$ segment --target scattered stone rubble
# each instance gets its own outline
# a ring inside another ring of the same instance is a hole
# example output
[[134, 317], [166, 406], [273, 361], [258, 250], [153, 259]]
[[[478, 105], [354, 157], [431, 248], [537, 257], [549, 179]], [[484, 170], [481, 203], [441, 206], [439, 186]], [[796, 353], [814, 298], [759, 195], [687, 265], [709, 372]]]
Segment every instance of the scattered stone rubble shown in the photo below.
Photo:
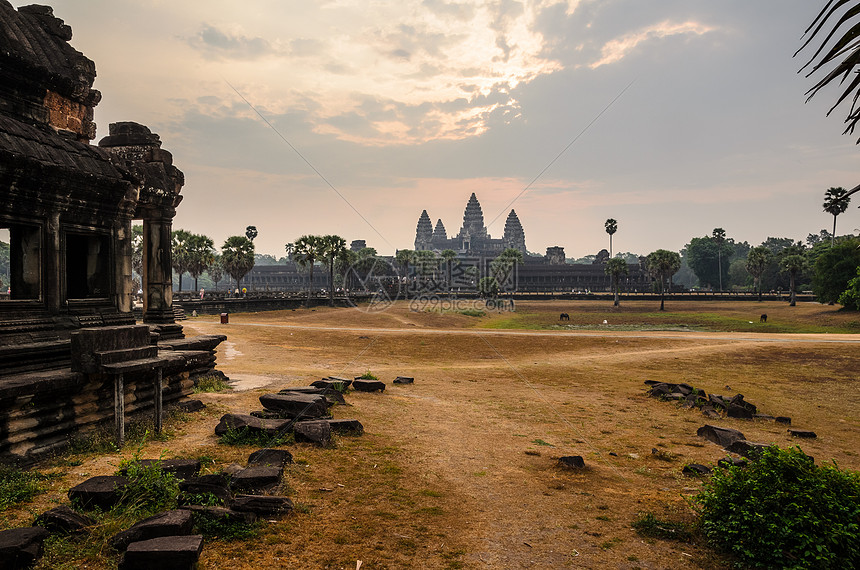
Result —
[[[173, 473], [180, 482], [179, 508], [154, 515], [109, 538], [110, 546], [123, 554], [119, 569], [128, 570], [159, 568], [165, 570], [195, 568], [203, 547], [203, 535], [192, 535], [196, 522], [202, 519], [217, 523], [251, 524], [261, 517], [269, 518], [290, 513], [293, 509], [292, 499], [274, 494], [280, 485], [285, 467], [293, 461], [292, 453], [285, 449], [265, 448], [251, 453], [245, 466], [231, 465], [221, 473], [200, 475], [200, 462], [193, 459], [139, 459], [143, 466], [157, 465], [160, 469]], [[232, 430], [260, 431], [271, 437], [292, 432], [297, 441], [323, 446], [329, 445], [332, 433], [359, 435], [363, 433], [363, 425], [357, 419], [333, 419], [328, 413], [329, 406], [346, 404], [343, 394], [350, 386], [363, 391], [384, 391], [385, 383], [375, 380], [326, 377], [309, 387], [291, 388], [259, 397], [264, 410], [247, 414], [225, 414], [215, 429], [216, 436]], [[56, 507], [37, 516], [33, 527], [18, 528], [0, 532], [0, 568], [29, 568], [42, 554], [43, 542], [52, 534], [78, 534], [87, 532], [95, 523], [92, 518], [79, 512], [94, 509], [108, 510], [120, 502], [129, 479], [125, 470], [117, 475], [92, 477], [70, 489], [68, 495], [71, 504]], [[203, 409], [202, 403], [191, 401], [181, 408], [187, 412]], [[200, 499], [218, 502], [225, 506], [199, 505]], [[582, 458], [578, 461], [572, 466], [583, 467]]]
[[[707, 393], [703, 390], [684, 383], [673, 383], [648, 380], [644, 382], [649, 387], [647, 391], [648, 395], [663, 400], [678, 402], [682, 407], [690, 409], [697, 408], [701, 409], [703, 415], [710, 419], [720, 419], [724, 417], [748, 420], [772, 421], [791, 426], [791, 418], [786, 416], [775, 416], [759, 413], [757, 406], [745, 400], [742, 394], [729, 397]], [[747, 459], [725, 458], [718, 461], [720, 467], [736, 466], [744, 467], [748, 459], [754, 460], [771, 444], [747, 441], [745, 436], [738, 430], [706, 424], [697, 430], [697, 435], [721, 446], [727, 451], [742, 456]], [[688, 475], [701, 475], [711, 473], [711, 468], [697, 464], [689, 464], [684, 467], [683, 472]], [[806, 430], [788, 429], [790, 436], [800, 438], [817, 438], [816, 433]]]

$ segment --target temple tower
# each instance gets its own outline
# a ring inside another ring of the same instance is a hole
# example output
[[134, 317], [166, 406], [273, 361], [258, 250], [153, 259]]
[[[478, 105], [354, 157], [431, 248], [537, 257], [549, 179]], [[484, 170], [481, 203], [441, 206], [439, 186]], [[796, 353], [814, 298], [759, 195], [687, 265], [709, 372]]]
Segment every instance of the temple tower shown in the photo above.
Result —
[[503, 237], [506, 247], [516, 249], [520, 251], [525, 255], [527, 253], [526, 248], [524, 231], [515, 211], [512, 209], [506, 220]]
[[433, 235], [433, 226], [429, 216], [426, 210], [423, 210], [419, 218], [417, 226], [414, 247], [416, 251], [431, 249], [431, 243]]
[[470, 243], [476, 240], [489, 239], [484, 223], [482, 210], [475, 193], [472, 193], [467, 204], [464, 214], [463, 225], [458, 235], [462, 242], [464, 238], [468, 239]]
[[443, 249], [447, 248], [447, 243], [448, 239], [446, 230], [443, 223], [441, 219], [438, 219], [432, 234], [432, 244], [435, 249]]

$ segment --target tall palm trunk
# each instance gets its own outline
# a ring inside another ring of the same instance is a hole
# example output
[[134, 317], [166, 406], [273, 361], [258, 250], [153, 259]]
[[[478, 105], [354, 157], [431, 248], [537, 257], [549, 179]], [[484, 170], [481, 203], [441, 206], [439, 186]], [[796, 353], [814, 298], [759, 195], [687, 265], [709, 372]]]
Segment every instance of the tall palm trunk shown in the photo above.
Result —
[[329, 262], [330, 283], [329, 284], [329, 305], [333, 307], [334, 305], [334, 258], [332, 257]]
[[796, 286], [795, 288], [796, 272], [791, 270], [790, 275], [790, 301], [789, 306], [796, 307]]
[[313, 283], [313, 271], [314, 265], [312, 261], [309, 265], [309, 278], [308, 293], [306, 303], [306, 308], [310, 307], [311, 300], [311, 296], [314, 284]]
[[661, 276], [661, 300], [660, 311], [664, 311], [665, 290], [663, 278]]

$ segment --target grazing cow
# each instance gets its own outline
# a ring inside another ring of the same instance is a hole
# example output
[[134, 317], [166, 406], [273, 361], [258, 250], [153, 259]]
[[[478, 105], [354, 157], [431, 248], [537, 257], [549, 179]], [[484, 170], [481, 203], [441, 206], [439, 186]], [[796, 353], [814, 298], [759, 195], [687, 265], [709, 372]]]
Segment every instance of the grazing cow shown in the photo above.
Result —
[[565, 313], [561, 313], [559, 319], [560, 320], [564, 320], [569, 321], [570, 319], [569, 314]]
[[760, 322], [762, 323], [766, 323], [767, 321], [767, 314], [762, 314], [760, 318]]

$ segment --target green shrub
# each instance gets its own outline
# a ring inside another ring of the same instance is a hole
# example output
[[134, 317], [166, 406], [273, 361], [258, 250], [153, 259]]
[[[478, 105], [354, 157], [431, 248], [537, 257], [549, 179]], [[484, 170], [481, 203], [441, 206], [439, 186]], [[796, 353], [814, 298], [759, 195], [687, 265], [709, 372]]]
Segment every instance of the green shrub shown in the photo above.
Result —
[[118, 507], [121, 511], [128, 511], [146, 516], [160, 512], [176, 508], [179, 494], [179, 481], [174, 474], [163, 470], [156, 461], [146, 464], [141, 463], [139, 457], [143, 444], [132, 458], [121, 462], [116, 474], [124, 474], [129, 482], [123, 490]]
[[743, 468], [716, 469], [711, 480], [695, 499], [700, 505], [700, 525], [704, 534], [713, 545], [730, 552], [751, 566], [789, 568], [860, 568], [860, 474], [839, 469], [836, 465], [819, 467], [798, 448], [784, 450], [772, 445], [764, 451], [760, 459]]
[[359, 379], [370, 380], [378, 380], [378, 377], [375, 375], [369, 370], [365, 372], [365, 373], [358, 377]]
[[857, 275], [848, 282], [847, 289], [839, 296], [838, 303], [844, 306], [845, 309], [851, 310], [860, 311], [860, 266], [857, 270]]

